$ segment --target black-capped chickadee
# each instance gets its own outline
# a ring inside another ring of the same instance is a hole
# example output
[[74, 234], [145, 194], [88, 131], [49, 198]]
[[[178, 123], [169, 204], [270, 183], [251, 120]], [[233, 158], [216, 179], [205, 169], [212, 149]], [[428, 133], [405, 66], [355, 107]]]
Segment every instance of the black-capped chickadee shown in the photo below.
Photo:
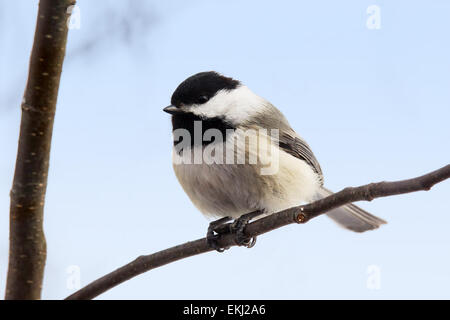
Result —
[[[220, 251], [215, 244], [218, 235], [213, 232], [219, 225], [236, 218], [233, 224], [237, 229], [237, 243], [243, 245], [250, 246], [250, 239], [245, 239], [242, 230], [246, 223], [252, 218], [277, 212], [324, 197], [332, 193], [323, 186], [323, 177], [321, 167], [307, 143], [291, 128], [287, 120], [280, 111], [269, 102], [254, 93], [239, 81], [211, 71], [196, 74], [183, 81], [172, 94], [171, 105], [163, 109], [172, 115], [173, 134], [174, 138], [173, 165], [175, 173], [181, 185], [193, 203], [204, 215], [221, 219], [211, 223], [207, 236], [209, 244]], [[326, 214], [340, 225], [352, 231], [361, 232], [378, 228], [385, 221], [352, 204], [347, 204]]]

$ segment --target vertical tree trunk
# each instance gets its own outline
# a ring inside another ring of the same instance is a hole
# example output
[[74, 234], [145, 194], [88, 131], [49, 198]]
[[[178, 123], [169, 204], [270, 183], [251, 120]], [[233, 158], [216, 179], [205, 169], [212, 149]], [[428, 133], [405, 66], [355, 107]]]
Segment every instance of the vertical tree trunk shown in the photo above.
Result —
[[68, 7], [75, 4], [75, 0], [40, 0], [34, 42], [30, 60], [28, 80], [22, 103], [22, 115], [19, 141], [15, 172], [11, 193], [9, 263], [5, 299], [40, 299], [46, 257], [46, 244], [43, 228], [43, 213], [47, 183], [52, 132], [59, 85], [65, 51], [68, 28], [66, 23], [69, 16], [67, 12]]

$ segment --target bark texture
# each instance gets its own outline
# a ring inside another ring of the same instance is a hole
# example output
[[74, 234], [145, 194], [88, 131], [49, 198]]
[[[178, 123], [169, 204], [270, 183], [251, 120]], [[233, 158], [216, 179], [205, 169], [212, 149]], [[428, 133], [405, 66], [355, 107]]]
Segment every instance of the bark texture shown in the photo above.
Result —
[[11, 191], [9, 264], [8, 270], [5, 299], [40, 299], [46, 258], [46, 243], [43, 228], [43, 216], [48, 173], [53, 126], [60, 79], [65, 52], [68, 29], [67, 22], [69, 18], [68, 7], [75, 4], [75, 0], [41, 0], [39, 4], [36, 29], [29, 67], [28, 79], [21, 107], [22, 113], [20, 132], [14, 179]]

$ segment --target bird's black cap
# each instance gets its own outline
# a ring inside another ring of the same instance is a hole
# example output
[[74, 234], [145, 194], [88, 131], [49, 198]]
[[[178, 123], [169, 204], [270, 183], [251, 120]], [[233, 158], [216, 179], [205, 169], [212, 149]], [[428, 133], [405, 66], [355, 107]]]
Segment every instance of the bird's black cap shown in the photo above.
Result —
[[204, 72], [198, 73], [188, 78], [181, 83], [174, 92], [171, 99], [171, 104], [177, 107], [181, 105], [200, 104], [207, 102], [211, 98], [220, 90], [232, 90], [239, 86], [240, 82], [231, 78], [223, 76], [215, 71]]

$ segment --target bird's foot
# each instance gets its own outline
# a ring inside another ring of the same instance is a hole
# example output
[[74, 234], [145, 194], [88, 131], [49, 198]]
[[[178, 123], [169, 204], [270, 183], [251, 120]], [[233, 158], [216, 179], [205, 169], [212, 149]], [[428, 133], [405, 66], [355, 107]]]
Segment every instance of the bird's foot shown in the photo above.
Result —
[[252, 219], [264, 213], [264, 211], [259, 210], [245, 214], [234, 220], [231, 224], [226, 222], [232, 221], [232, 217], [225, 217], [212, 222], [209, 225], [206, 238], [209, 246], [215, 250], [219, 252], [224, 252], [227, 248], [220, 247], [218, 244], [218, 240], [222, 233], [223, 234], [232, 232], [235, 236], [235, 243], [240, 246], [244, 246], [248, 248], [252, 248], [256, 242], [257, 237], [248, 237], [245, 233], [245, 228]]
[[250, 237], [246, 236], [244, 231], [246, 227], [250, 220], [264, 213], [260, 210], [245, 214], [240, 217], [234, 221], [231, 225], [231, 229], [235, 236], [235, 240], [236, 244], [240, 246], [244, 246], [248, 248], [252, 248], [255, 245], [257, 237]]
[[219, 219], [210, 223], [208, 228], [206, 237], [208, 245], [215, 250], [219, 252], [224, 252], [224, 251], [229, 248], [223, 248], [218, 245], [218, 240], [220, 236], [220, 233], [218, 232], [218, 228], [224, 225], [232, 219], [231, 217], [226, 217]]

